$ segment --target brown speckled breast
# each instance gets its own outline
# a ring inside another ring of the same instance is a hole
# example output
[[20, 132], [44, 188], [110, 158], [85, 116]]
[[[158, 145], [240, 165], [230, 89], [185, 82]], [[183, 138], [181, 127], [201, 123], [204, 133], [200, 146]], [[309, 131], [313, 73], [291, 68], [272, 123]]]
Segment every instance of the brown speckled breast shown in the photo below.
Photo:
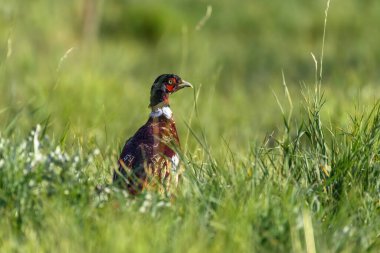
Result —
[[149, 118], [145, 125], [138, 130], [133, 137], [127, 140], [119, 158], [119, 166], [118, 170], [114, 172], [113, 181], [121, 185], [126, 187], [131, 194], [136, 194], [145, 188], [157, 188], [161, 192], [168, 192], [172, 178], [172, 170], [176, 169], [172, 161], [179, 158], [175, 151], [180, 145], [174, 119], [168, 119], [162, 115], [161, 117]]

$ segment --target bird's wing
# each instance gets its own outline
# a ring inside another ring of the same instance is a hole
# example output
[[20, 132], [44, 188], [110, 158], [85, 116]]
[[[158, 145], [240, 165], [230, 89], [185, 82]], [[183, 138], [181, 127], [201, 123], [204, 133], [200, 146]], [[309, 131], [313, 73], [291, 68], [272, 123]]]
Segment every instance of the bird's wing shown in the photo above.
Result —
[[120, 167], [114, 171], [113, 181], [125, 186], [126, 185], [130, 192], [139, 191], [142, 187], [142, 185], [146, 177], [144, 167], [145, 169], [145, 162], [147, 157], [151, 156], [153, 152], [152, 147], [149, 143], [152, 142], [152, 136], [150, 127], [146, 124], [139, 129], [132, 137], [127, 140], [123, 148], [118, 162]]

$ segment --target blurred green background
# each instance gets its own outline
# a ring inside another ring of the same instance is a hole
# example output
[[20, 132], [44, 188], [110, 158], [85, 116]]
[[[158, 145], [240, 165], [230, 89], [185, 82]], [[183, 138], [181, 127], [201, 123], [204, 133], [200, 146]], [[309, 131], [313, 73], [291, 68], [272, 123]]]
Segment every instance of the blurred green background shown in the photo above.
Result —
[[[71, 139], [91, 140], [101, 147], [121, 145], [146, 119], [149, 112], [148, 105], [150, 87], [155, 77], [162, 73], [176, 73], [196, 86], [195, 93], [200, 89], [197, 119], [191, 124], [194, 129], [204, 128], [211, 143], [219, 144], [221, 136], [239, 148], [275, 130], [282, 121], [280, 110], [273, 95], [273, 90], [286, 105], [282, 83], [282, 70], [289, 88], [297, 111], [302, 100], [301, 93], [314, 85], [315, 67], [311, 52], [319, 59], [321, 52], [324, 17], [326, 1], [278, 0], [205, 1], [201, 0], [161, 1], [146, 0], [126, 1], [75, 0], [61, 1], [37, 0], [33, 1], [17, 0], [0, 0], [0, 123], [2, 128], [15, 121], [13, 129], [24, 133], [36, 124], [49, 120], [49, 131], [59, 137], [67, 130]], [[380, 33], [380, 1], [336, 0], [331, 3], [327, 25], [323, 72], [323, 86], [327, 101], [324, 117], [336, 123], [345, 123], [357, 105], [370, 104], [379, 97]], [[187, 90], [173, 96], [171, 101], [181, 136], [187, 131], [186, 123], [194, 105], [194, 94]], [[205, 15], [208, 5], [213, 9], [211, 15], [200, 29], [196, 27]]]
[[[324, 51], [322, 88], [326, 102], [320, 112], [319, 101], [305, 104], [305, 98], [319, 98], [315, 92], [316, 69], [312, 54], [317, 58], [319, 73], [326, 4], [326, 0], [239, 0], [166, 0], [0, 0], [0, 251], [9, 252], [152, 252], [275, 252], [313, 252], [313, 245], [317, 252], [379, 252], [379, 126], [378, 107], [372, 107], [380, 97], [380, 0], [332, 0], [328, 15]], [[108, 188], [121, 146], [147, 119], [150, 87], [154, 79], [162, 73], [177, 73], [196, 88], [183, 90], [170, 97], [184, 153], [183, 165], [186, 169], [175, 200], [163, 199], [152, 192], [131, 199], [116, 188]], [[290, 92], [292, 104], [285, 93], [283, 75]], [[371, 108], [375, 110], [371, 117], [361, 117]], [[34, 128], [37, 124], [48, 125], [46, 136], [43, 128]]]

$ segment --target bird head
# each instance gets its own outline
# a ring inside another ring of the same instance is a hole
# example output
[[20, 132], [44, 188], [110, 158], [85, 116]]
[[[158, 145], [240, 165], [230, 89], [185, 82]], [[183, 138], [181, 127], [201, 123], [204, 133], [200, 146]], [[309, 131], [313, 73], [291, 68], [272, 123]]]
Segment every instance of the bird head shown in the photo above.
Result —
[[174, 74], [163, 74], [159, 76], [158, 76], [154, 82], [151, 88], [150, 98], [150, 102], [149, 107], [154, 107], [168, 105], [169, 103], [169, 95], [183, 88], [188, 87], [193, 87], [190, 83], [185, 81], [181, 78], [178, 76]]

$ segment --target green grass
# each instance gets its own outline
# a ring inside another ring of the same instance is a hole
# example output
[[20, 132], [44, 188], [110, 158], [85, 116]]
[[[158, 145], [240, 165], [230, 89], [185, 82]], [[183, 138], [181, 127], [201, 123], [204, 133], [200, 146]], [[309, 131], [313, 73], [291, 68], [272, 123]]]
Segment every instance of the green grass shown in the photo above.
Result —
[[[376, 1], [331, 3], [326, 32], [322, 75], [320, 67], [325, 1], [306, 3], [300, 0], [284, 1], [240, 1], [239, 5], [231, 1], [126, 1], [121, 4], [116, 1], [102, 1], [98, 41], [83, 42], [81, 31], [81, 1], [57, 1], [37, 0], [33, 4], [15, 0], [0, 4], [0, 252], [318, 252], [379, 252], [380, 245], [380, 144], [379, 35], [373, 28], [379, 21], [380, 4]], [[195, 85], [194, 92], [184, 91], [174, 95], [171, 100], [182, 144], [182, 164], [186, 169], [174, 200], [170, 200], [150, 191], [132, 199], [123, 191], [110, 185], [112, 172], [122, 144], [146, 119], [149, 111], [147, 107], [151, 82], [161, 72], [175, 72]], [[207, 5], [213, 6], [211, 15], [200, 31], [195, 28], [205, 14]], [[317, 69], [310, 52], [318, 59]]]
[[[380, 105], [376, 104], [370, 113], [355, 115], [347, 129], [337, 130], [324, 128], [319, 116], [322, 98], [315, 95], [313, 104], [306, 104], [306, 110], [298, 127], [285, 120], [285, 133], [278, 139], [266, 139], [263, 144], [253, 144], [249, 150], [235, 152], [230, 150], [228, 144], [221, 144], [219, 155], [214, 155], [200, 136], [198, 152], [189, 152], [184, 159], [186, 170], [174, 202], [153, 193], [146, 193], [136, 198], [128, 198], [124, 192], [107, 185], [110, 177], [113, 155], [101, 153], [97, 150], [85, 152], [80, 144], [74, 145], [70, 152], [62, 151], [59, 144], [44, 134], [44, 129], [39, 126], [25, 139], [17, 140], [13, 137], [2, 137], [0, 141], [1, 167], [0, 172], [0, 205], [2, 214], [1, 225], [1, 245], [3, 251], [49, 251], [53, 248], [58, 251], [89, 251], [93, 252], [116, 251], [195, 251], [231, 251], [313, 251], [340, 252], [377, 251], [380, 246], [378, 241], [380, 222], [379, 216], [380, 158]], [[100, 185], [107, 186], [99, 192], [95, 189]]]

